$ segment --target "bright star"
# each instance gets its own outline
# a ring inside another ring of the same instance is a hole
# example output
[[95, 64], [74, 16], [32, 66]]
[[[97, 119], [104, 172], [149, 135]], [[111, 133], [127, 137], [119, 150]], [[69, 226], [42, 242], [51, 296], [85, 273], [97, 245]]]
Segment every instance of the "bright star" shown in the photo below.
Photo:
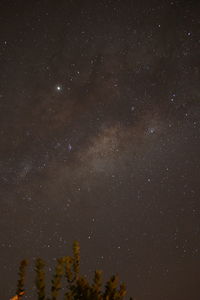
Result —
[[68, 144], [68, 150], [70, 153], [72, 149], [72, 145], [70, 144]]
[[60, 85], [57, 85], [56, 88], [57, 91], [61, 91], [61, 89], [62, 89]]
[[156, 130], [154, 127], [151, 127], [147, 129], [148, 134], [154, 134]]

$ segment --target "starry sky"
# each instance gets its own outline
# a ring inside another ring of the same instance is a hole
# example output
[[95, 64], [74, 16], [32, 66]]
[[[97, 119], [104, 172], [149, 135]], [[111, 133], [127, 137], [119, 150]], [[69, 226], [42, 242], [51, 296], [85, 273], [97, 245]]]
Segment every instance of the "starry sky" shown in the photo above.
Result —
[[[200, 86], [199, 82], [200, 8], [198, 1], [182, 0], [99, 0], [95, 1], [65, 0], [56, 1], [48, 0], [0, 0], [0, 203], [0, 256], [1, 284], [0, 297], [5, 300], [14, 295], [19, 261], [24, 258], [31, 259], [38, 256], [46, 259], [51, 267], [55, 258], [71, 252], [72, 241], [77, 240], [81, 243], [82, 273], [90, 277], [95, 269], [103, 269], [106, 278], [117, 272], [125, 283], [130, 294], [138, 300], [200, 300], [200, 186], [199, 182], [200, 174]], [[33, 298], [31, 290], [28, 299]]]

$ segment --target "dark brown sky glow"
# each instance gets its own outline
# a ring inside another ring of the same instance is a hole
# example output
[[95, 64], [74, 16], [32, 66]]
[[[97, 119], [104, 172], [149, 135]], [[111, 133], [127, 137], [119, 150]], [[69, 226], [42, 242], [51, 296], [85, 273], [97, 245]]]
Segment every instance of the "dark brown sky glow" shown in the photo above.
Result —
[[[80, 241], [82, 252], [82, 271], [90, 277], [94, 269], [102, 269], [107, 277], [114, 273], [119, 273], [122, 280], [126, 282], [129, 293], [138, 300], [200, 300], [200, 206], [199, 202], [200, 190], [199, 180], [200, 176], [200, 129], [199, 40], [200, 27], [199, 18], [200, 8], [197, 1], [140, 0], [54, 1], [0, 1], [0, 138], [0, 200], [0, 258], [1, 278], [0, 299], [9, 299], [14, 293], [18, 263], [22, 258], [45, 257], [51, 265], [55, 257], [65, 254], [74, 240]], [[32, 291], [27, 299], [34, 299]]]

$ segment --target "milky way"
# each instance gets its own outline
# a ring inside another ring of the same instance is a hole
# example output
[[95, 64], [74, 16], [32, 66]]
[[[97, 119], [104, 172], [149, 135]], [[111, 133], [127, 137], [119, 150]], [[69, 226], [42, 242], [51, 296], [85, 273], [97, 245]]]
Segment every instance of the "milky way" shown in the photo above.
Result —
[[[0, 1], [0, 57], [1, 61], [0, 84], [0, 187], [1, 203], [0, 234], [1, 298], [6, 299], [14, 295], [18, 264], [21, 259], [40, 256], [47, 259], [51, 266], [55, 258], [68, 252], [74, 239], [80, 241], [82, 254], [82, 272], [89, 277], [95, 269], [103, 269], [106, 278], [115, 273], [119, 273], [122, 281], [126, 281], [129, 294], [141, 300], [166, 299], [200, 299], [199, 281], [200, 275], [199, 253], [200, 249], [199, 160], [200, 145], [199, 140], [200, 99], [199, 76], [199, 4], [194, 1], [127, 1], [52, 1]], [[33, 299], [33, 291], [28, 298]]]

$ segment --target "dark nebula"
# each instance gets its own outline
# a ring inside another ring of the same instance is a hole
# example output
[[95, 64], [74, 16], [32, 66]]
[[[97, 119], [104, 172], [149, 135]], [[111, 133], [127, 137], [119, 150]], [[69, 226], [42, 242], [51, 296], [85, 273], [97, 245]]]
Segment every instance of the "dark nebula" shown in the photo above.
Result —
[[[116, 272], [126, 284], [129, 294], [140, 300], [200, 300], [200, 159], [200, 78], [199, 74], [200, 34], [200, 7], [198, 1], [134, 0], [54, 1], [48, 0], [32, 1], [0, 0], [0, 197], [0, 258], [1, 278], [0, 297], [5, 300], [14, 295], [19, 261], [24, 258], [44, 257], [53, 266], [54, 258], [70, 252], [72, 241], [77, 240], [81, 243], [82, 263], [82, 272], [89, 277], [95, 269], [103, 269], [106, 278]], [[30, 291], [27, 299], [35, 299]]]

